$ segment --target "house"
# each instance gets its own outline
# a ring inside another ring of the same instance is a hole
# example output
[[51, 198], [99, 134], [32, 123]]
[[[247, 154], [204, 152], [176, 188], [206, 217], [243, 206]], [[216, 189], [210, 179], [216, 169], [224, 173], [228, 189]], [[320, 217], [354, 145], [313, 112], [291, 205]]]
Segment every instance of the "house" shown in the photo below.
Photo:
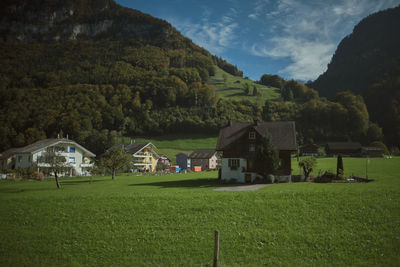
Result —
[[303, 156], [318, 156], [319, 154], [318, 149], [318, 145], [314, 144], [304, 144], [300, 149], [300, 155]]
[[189, 156], [192, 168], [197, 167], [201, 167], [201, 170], [215, 170], [217, 167], [218, 160], [217, 151], [214, 149], [200, 149], [193, 151]]
[[350, 156], [357, 157], [361, 156], [362, 151], [362, 147], [360, 143], [356, 142], [328, 142], [325, 147], [325, 151], [328, 156], [336, 156], [340, 154], [343, 156]]
[[126, 153], [131, 154], [134, 159], [133, 162], [134, 167], [139, 171], [148, 172], [154, 172], [156, 169], [157, 163], [159, 156], [156, 151], [156, 147], [152, 143], [148, 142], [142, 142], [134, 143], [136, 142], [129, 144], [121, 144], [115, 145], [122, 147]]
[[362, 147], [362, 156], [369, 157], [383, 157], [385, 153], [384, 154], [384, 149], [380, 147]]
[[162, 154], [160, 154], [158, 160], [157, 165], [163, 165], [167, 168], [169, 168], [171, 165], [171, 161], [166, 155]]
[[227, 180], [236, 179], [236, 181], [249, 183], [254, 181], [259, 176], [255, 169], [255, 160], [257, 147], [262, 144], [262, 140], [266, 133], [270, 134], [272, 142], [279, 152], [279, 157], [281, 160], [281, 169], [276, 173], [290, 180], [291, 174], [291, 154], [297, 152], [298, 146], [297, 147], [295, 124], [294, 122], [265, 122], [261, 123], [257, 122], [252, 123], [248, 122], [230, 122], [229, 125], [220, 130], [216, 150], [222, 152], [221, 171], [221, 180]]
[[190, 160], [189, 155], [190, 154], [186, 153], [181, 152], [181, 153], [176, 154], [176, 162], [179, 166], [179, 168], [183, 169], [183, 170], [192, 168], [191, 167], [191, 164]]
[[0, 154], [0, 171], [15, 169], [15, 153], [22, 148], [11, 148], [5, 151]]
[[41, 163], [40, 158], [46, 153], [48, 149], [52, 149], [57, 152], [66, 159], [65, 166], [68, 171], [62, 175], [79, 176], [89, 175], [90, 171], [93, 166], [93, 159], [96, 155], [72, 140], [60, 138], [48, 139], [41, 140], [21, 148], [13, 148], [2, 153], [2, 168], [37, 168], [38, 172], [42, 172], [46, 175], [51, 175], [48, 171], [49, 167], [47, 163]]

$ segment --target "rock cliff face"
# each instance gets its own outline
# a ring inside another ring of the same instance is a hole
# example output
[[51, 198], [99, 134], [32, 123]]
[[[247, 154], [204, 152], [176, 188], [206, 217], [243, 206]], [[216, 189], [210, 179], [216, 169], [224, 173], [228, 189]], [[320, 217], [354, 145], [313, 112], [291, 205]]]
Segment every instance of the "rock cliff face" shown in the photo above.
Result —
[[64, 1], [56, 0], [51, 1], [47, 0], [7, 0], [0, 4], [0, 36], [3, 41], [22, 41], [26, 42], [45, 41], [56, 41], [86, 39], [105, 40], [126, 39], [138, 37], [143, 38], [147, 38], [168, 39], [172, 34], [177, 33], [175, 29], [165, 21], [151, 17], [138, 11], [122, 7], [117, 4], [112, 0], [68, 0]]

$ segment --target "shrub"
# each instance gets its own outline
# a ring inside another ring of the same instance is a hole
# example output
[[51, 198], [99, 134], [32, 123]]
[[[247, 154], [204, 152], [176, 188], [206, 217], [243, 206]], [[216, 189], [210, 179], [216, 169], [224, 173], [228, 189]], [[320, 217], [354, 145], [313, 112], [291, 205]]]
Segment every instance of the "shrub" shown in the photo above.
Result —
[[328, 172], [326, 172], [321, 176], [319, 176], [313, 179], [313, 182], [320, 183], [328, 183], [332, 182], [332, 180], [336, 178], [335, 174], [332, 173], [327, 171]]

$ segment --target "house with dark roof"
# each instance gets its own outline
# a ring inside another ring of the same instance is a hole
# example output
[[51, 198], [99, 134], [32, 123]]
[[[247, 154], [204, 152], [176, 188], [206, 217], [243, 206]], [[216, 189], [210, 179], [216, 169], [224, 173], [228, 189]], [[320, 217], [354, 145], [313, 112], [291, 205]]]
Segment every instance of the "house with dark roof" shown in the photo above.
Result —
[[200, 149], [193, 151], [188, 157], [190, 160], [192, 168], [193, 167], [201, 167], [201, 170], [213, 170], [217, 169], [218, 163], [218, 158], [217, 151], [214, 149]]
[[176, 154], [176, 162], [179, 166], [179, 168], [183, 169], [183, 170], [192, 168], [191, 167], [191, 164], [189, 156], [189, 153], [179, 152], [181, 153]]
[[62, 175], [78, 176], [89, 175], [90, 171], [93, 166], [93, 159], [96, 155], [71, 139], [56, 138], [54, 139], [44, 139], [23, 147], [10, 149], [2, 153], [1, 162], [1, 166], [3, 170], [9, 168], [11, 169], [16, 168], [37, 168], [38, 172], [42, 172], [46, 175], [51, 175], [47, 170], [49, 164], [40, 162], [40, 158], [46, 153], [48, 149], [52, 149], [60, 155], [66, 157], [65, 166], [67, 171]]
[[155, 172], [156, 168], [159, 157], [158, 153], [156, 151], [156, 147], [152, 143], [148, 142], [135, 142], [128, 144], [118, 144], [114, 146], [119, 146], [123, 148], [125, 152], [132, 155], [133, 159], [133, 165], [135, 169], [140, 171], [147, 172]]
[[303, 156], [319, 156], [318, 145], [314, 144], [304, 144], [304, 145], [300, 147], [300, 155]]
[[222, 153], [221, 168], [221, 179], [226, 180], [235, 179], [239, 182], [248, 183], [252, 182], [258, 177], [260, 177], [255, 168], [255, 161], [257, 148], [262, 144], [262, 140], [266, 133], [270, 134], [272, 142], [279, 152], [279, 157], [281, 160], [281, 168], [276, 174], [290, 178], [291, 174], [291, 154], [297, 152], [298, 146], [297, 147], [295, 124], [294, 122], [256, 122], [252, 123], [248, 122], [230, 122], [229, 125], [221, 129], [219, 133], [216, 150]]
[[328, 156], [336, 156], [340, 154], [340, 155], [345, 156], [360, 157], [362, 152], [362, 147], [360, 143], [356, 142], [328, 142], [325, 147], [325, 151]]

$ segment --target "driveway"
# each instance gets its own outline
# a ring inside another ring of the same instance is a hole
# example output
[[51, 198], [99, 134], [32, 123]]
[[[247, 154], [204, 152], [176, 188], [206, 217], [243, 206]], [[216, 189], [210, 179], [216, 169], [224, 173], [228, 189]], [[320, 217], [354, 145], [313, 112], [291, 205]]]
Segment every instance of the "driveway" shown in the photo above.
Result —
[[254, 191], [265, 187], [269, 185], [270, 184], [256, 184], [252, 185], [235, 185], [224, 187], [220, 187], [213, 190], [217, 191]]

